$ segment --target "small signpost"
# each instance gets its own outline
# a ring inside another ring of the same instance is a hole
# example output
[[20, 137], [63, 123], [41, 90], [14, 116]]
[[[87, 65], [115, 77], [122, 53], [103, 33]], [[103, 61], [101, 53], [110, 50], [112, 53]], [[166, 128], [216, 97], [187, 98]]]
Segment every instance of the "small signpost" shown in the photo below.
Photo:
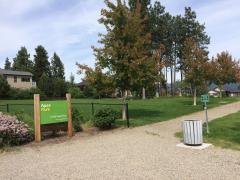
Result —
[[206, 116], [206, 120], [207, 132], [209, 134], [208, 119], [207, 104], [209, 101], [209, 96], [207, 95], [201, 95], [201, 102], [205, 103], [204, 104], [204, 107]]
[[63, 123], [67, 123], [68, 137], [72, 137], [72, 122], [71, 101], [71, 96], [70, 94], [66, 94], [66, 100], [58, 101], [40, 101], [40, 97], [39, 94], [35, 94], [34, 97], [34, 114], [35, 134], [35, 141], [40, 143], [41, 139], [41, 129], [44, 129], [45, 126], [50, 126], [53, 130], [55, 125], [58, 125]]

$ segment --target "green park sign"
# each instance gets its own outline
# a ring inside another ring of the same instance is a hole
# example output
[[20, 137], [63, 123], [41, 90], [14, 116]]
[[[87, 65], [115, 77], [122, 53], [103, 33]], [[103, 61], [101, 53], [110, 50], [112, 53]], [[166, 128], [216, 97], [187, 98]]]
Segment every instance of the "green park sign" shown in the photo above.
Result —
[[66, 122], [68, 122], [68, 108], [67, 101], [40, 101], [40, 109], [41, 125], [52, 124]]
[[201, 95], [201, 102], [205, 103], [209, 102], [209, 96], [207, 95]]
[[34, 121], [35, 139], [36, 143], [41, 141], [41, 132], [52, 130], [52, 131], [57, 130], [60, 128], [65, 130], [67, 126], [67, 133], [69, 137], [72, 137], [73, 133], [72, 124], [72, 115], [71, 98], [71, 94], [66, 94], [66, 100], [54, 101], [40, 101], [40, 95], [38, 94], [34, 94]]

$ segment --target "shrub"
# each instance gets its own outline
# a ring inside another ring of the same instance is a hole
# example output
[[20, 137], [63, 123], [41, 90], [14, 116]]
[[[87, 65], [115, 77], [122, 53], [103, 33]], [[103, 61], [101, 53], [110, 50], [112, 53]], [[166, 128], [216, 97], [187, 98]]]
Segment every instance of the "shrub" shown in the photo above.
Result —
[[83, 92], [77, 87], [72, 87], [70, 88], [69, 88], [68, 92], [71, 94], [72, 98], [83, 98], [84, 96]]
[[0, 117], [0, 138], [2, 142], [3, 145], [18, 145], [23, 144], [29, 142], [33, 140], [33, 134], [29, 127], [24, 123], [18, 120], [16, 116], [4, 115], [1, 112]]
[[13, 113], [13, 115], [17, 117], [18, 120], [23, 122], [27, 124], [31, 129], [34, 129], [34, 122], [33, 117], [28, 114], [23, 111], [25, 110], [20, 110]]
[[39, 89], [38, 88], [24, 89], [11, 88], [8, 94], [9, 98], [12, 99], [33, 99], [33, 95], [36, 94], [40, 94], [41, 96], [41, 98], [45, 98], [45, 94]]
[[4, 80], [6, 79], [1, 75], [0, 76], [0, 97], [5, 97], [7, 95], [10, 88], [10, 86], [7, 81], [8, 80]]
[[118, 116], [118, 113], [112, 109], [110, 108], [103, 108], [96, 112], [94, 116], [93, 121], [94, 126], [101, 128], [99, 129], [104, 129], [111, 128], [112, 124], [114, 123]]
[[75, 132], [78, 132], [82, 130], [81, 125], [84, 121], [84, 119], [80, 112], [79, 113], [78, 109], [74, 108], [72, 110], [72, 114], [73, 128]]

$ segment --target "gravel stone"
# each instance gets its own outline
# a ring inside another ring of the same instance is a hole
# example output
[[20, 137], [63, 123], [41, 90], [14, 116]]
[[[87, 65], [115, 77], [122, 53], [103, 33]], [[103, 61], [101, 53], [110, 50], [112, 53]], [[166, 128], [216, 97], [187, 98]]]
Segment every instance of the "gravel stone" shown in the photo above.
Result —
[[[178, 138], [174, 137], [174, 133], [181, 130], [181, 121], [190, 118], [204, 119], [204, 112], [199, 112], [193, 114], [181, 117], [168, 121], [140, 127], [127, 129], [120, 129], [103, 132], [93, 136], [77, 135], [71, 139], [66, 138], [62, 139], [47, 140], [38, 145], [34, 143], [21, 147], [19, 151], [4, 153], [0, 154], [0, 179], [6, 180], [10, 179], [29, 180], [73, 179], [116, 180], [128, 179], [147, 180], [190, 179], [198, 180], [207, 179], [213, 180], [218, 179], [233, 179], [235, 180], [240, 179], [240, 152], [232, 150], [224, 149], [212, 146], [204, 150], [194, 150], [175, 147], [179, 142]], [[211, 120], [240, 110], [240, 102], [226, 105], [209, 110], [209, 119]]]

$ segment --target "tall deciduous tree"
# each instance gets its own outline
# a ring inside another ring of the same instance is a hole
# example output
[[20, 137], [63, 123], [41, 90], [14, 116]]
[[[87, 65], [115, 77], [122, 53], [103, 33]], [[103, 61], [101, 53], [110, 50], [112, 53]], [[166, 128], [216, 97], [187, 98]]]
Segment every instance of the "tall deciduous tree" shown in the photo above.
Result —
[[219, 87], [220, 91], [220, 97], [222, 97], [222, 95], [223, 85], [229, 83], [235, 83], [240, 81], [239, 76], [239, 62], [234, 59], [233, 58], [231, 54], [228, 54], [230, 53], [226, 51], [218, 54], [217, 55], [215, 59], [214, 57], [211, 63], [211, 69], [210, 73], [212, 73], [212, 82], [214, 82]]
[[13, 68], [14, 70], [23, 71], [33, 72], [33, 64], [31, 60], [30, 59], [30, 55], [27, 50], [26, 47], [21, 47], [16, 56], [13, 60]]
[[99, 64], [102, 68], [107, 68], [112, 75], [113, 75], [116, 86], [122, 90], [123, 94], [129, 90], [137, 86], [143, 88], [143, 99], [144, 97], [144, 90], [146, 85], [151, 82], [150, 80], [155, 72], [155, 68], [156, 62], [151, 53], [151, 37], [150, 33], [147, 33], [145, 28], [146, 26], [146, 18], [142, 17], [141, 10], [141, 4], [137, 2], [136, 9], [131, 10], [120, 0], [118, 0], [116, 5], [107, 0], [105, 0], [108, 9], [102, 9], [102, 17], [99, 21], [100, 23], [105, 25], [107, 31], [107, 35], [100, 35], [101, 39], [99, 42], [104, 45], [102, 48], [94, 48], [95, 55]]
[[34, 56], [34, 68], [33, 68], [34, 70], [33, 75], [34, 73], [34, 77], [38, 85], [38, 83], [40, 78], [43, 74], [44, 72], [46, 76], [50, 77], [51, 75], [50, 68], [50, 64], [48, 60], [48, 54], [44, 47], [40, 45], [35, 49], [36, 53]]
[[201, 48], [199, 48], [197, 44], [193, 38], [188, 38], [185, 42], [184, 44], [183, 53], [184, 66], [183, 67], [185, 77], [185, 81], [191, 85], [191, 89], [193, 90], [193, 96], [194, 98], [193, 103], [194, 107], [197, 103], [196, 102], [197, 92], [197, 88], [204, 84], [207, 79], [206, 80], [208, 70], [206, 69], [210, 66], [208, 66], [208, 52]]
[[82, 64], [77, 64], [77, 65], [79, 69], [78, 73], [81, 74], [85, 73], [85, 76], [83, 80], [87, 82], [91, 89], [94, 89], [95, 93], [95, 96], [97, 96], [100, 98], [109, 96], [113, 94], [115, 90], [113, 83], [112, 78], [109, 74], [105, 73], [103, 73], [100, 66], [96, 66], [94, 69]]
[[59, 56], [54, 52], [54, 54], [52, 58], [51, 59], [51, 73], [53, 78], [56, 78], [63, 79], [64, 81], [65, 77], [64, 66]]
[[11, 61], [10, 63], [8, 56], [5, 61], [4, 68], [4, 69], [9, 70], [11, 69]]

